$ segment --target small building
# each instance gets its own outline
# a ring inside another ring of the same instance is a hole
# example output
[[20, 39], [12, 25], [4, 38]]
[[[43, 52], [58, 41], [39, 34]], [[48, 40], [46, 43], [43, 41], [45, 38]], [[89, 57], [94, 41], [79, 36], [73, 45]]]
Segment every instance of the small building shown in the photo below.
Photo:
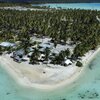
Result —
[[52, 48], [54, 46], [48, 43], [42, 43], [38, 45], [42, 48]]
[[39, 50], [40, 53], [45, 53], [45, 48], [42, 48], [40, 49]]
[[14, 54], [10, 57], [12, 57], [14, 61], [19, 62], [21, 62], [23, 57], [25, 53], [26, 52], [22, 49], [19, 50], [12, 53]]
[[25, 52], [23, 49], [21, 49], [19, 50], [14, 52], [13, 55], [14, 56], [19, 56], [20, 58], [24, 56]]
[[44, 53], [43, 55], [42, 53], [38, 59], [39, 60], [44, 61], [45, 57]]
[[15, 56], [13, 60], [19, 63], [21, 63], [21, 59], [22, 60], [19, 56]]
[[0, 42], [0, 46], [5, 47], [11, 47], [15, 46], [15, 43], [6, 42], [2, 42], [1, 44]]
[[31, 47], [29, 47], [28, 50], [29, 52], [33, 52], [35, 50]]
[[27, 54], [27, 57], [30, 58], [33, 52], [31, 52]]
[[64, 65], [71, 65], [73, 63], [68, 59], [64, 61]]
[[25, 55], [22, 59], [22, 61], [29, 61], [29, 58], [26, 56]]

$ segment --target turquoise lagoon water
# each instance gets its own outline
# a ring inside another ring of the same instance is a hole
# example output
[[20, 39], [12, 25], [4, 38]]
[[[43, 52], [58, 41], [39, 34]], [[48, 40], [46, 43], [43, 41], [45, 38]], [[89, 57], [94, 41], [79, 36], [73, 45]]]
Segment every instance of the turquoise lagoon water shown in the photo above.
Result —
[[[1, 67], [0, 68], [0, 100], [100, 100], [100, 53], [99, 53], [88, 66], [85, 66], [86, 68], [84, 72], [80, 75], [79, 79], [78, 79], [70, 85], [70, 88], [69, 86], [65, 86], [61, 88], [55, 90], [49, 91], [43, 90], [39, 90], [34, 88], [32, 89], [23, 87], [17, 84], [7, 72]], [[92, 69], [88, 68], [91, 67]]]
[[60, 8], [58, 7], [65, 9], [72, 8], [73, 9], [77, 8], [75, 9], [89, 9], [96, 10], [100, 10], [100, 3], [52, 3], [48, 4], [33, 4], [33, 6], [47, 6], [48, 7], [49, 6], [51, 8]]

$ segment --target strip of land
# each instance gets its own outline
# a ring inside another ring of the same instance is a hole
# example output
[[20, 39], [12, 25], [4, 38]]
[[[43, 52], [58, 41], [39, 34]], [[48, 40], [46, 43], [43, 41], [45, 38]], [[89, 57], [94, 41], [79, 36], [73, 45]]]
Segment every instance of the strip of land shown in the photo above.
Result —
[[36, 88], [50, 90], [48, 89], [53, 89], [63, 86], [68, 85], [74, 82], [85, 68], [84, 66], [89, 63], [100, 50], [100, 48], [99, 48], [94, 51], [90, 51], [83, 57], [82, 58], [83, 67], [78, 67], [73, 64], [67, 67], [62, 66], [58, 65], [49, 65], [51, 64], [45, 65], [46, 64], [38, 65], [31, 65], [26, 62], [18, 63], [13, 61], [7, 54], [5, 55], [0, 56], [0, 63], [4, 69], [6, 69], [9, 74], [15, 79], [15, 81], [19, 83], [20, 85], [28, 87], [32, 87]]
[[30, 8], [18, 6], [14, 6], [16, 7], [0, 7], [0, 9], [9, 10], [13, 10], [26, 11], [28, 10], [33, 11], [47, 11], [49, 9], [45, 8], [46, 9], [38, 8]]

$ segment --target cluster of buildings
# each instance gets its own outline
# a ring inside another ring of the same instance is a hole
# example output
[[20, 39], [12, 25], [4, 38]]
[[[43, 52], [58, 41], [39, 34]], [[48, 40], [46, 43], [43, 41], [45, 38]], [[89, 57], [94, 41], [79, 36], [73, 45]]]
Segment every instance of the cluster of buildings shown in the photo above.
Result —
[[[48, 48], [50, 49], [50, 53], [55, 53], [58, 54], [56, 53], [60, 54], [58, 53], [63, 49], [67, 49], [65, 48], [61, 48], [64, 47], [59, 45], [57, 48], [55, 48], [53, 43], [51, 43], [49, 39], [45, 40], [45, 39], [38, 45], [39, 52], [41, 53], [38, 59], [40, 65], [41, 64], [46, 64], [50, 62], [50, 60], [48, 60], [48, 62], [44, 60], [45, 56], [45, 49]], [[10, 57], [14, 59], [13, 60], [19, 63], [23, 62], [21, 61], [26, 61], [30, 62], [30, 58], [32, 54], [34, 51], [34, 49], [38, 46], [35, 45], [36, 46], [29, 47], [29, 51], [28, 54], [25, 55], [25, 53], [24, 49], [14, 50], [16, 51], [11, 52]], [[10, 48], [16, 47], [16, 44], [15, 43], [5, 42], [1, 42], [0, 45], [1, 47], [5, 48], [12, 47]], [[69, 65], [73, 63], [72, 62], [70, 59], [65, 59], [64, 63], [65, 65]]]

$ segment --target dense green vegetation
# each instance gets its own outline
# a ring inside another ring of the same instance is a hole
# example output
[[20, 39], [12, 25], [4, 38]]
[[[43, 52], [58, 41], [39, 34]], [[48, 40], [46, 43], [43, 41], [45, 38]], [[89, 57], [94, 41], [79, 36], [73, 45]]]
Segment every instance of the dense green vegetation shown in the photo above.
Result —
[[60, 64], [64, 65], [63, 62], [65, 59], [66, 56], [68, 58], [70, 54], [70, 52], [68, 48], [67, 50], [63, 51], [60, 52], [58, 56], [57, 54], [54, 58], [53, 60], [52, 58], [52, 63], [55, 64]]
[[77, 61], [76, 66], [81, 67], [83, 66], [81, 62], [79, 61]]
[[21, 6], [26, 7], [30, 7], [32, 5], [29, 3], [15, 3], [11, 2], [13, 3], [5, 2], [7, 3], [3, 2], [0, 2], [0, 7], [8, 7]]
[[7, 3], [3, 2], [0, 2], [0, 7], [14, 7], [18, 6], [22, 7], [33, 8], [43, 9], [47, 9], [51, 7], [43, 6], [32, 6], [32, 4], [30, 3], [24, 3], [26, 2], [22, 3], [18, 2], [20, 3], [15, 3], [11, 2], [13, 3], [5, 2]]
[[35, 6], [31, 6], [33, 5], [30, 3], [24, 3], [26, 2], [22, 3], [15, 3], [11, 2], [13, 3], [6, 2], [8, 3], [2, 2], [0, 2], [0, 7], [17, 7], [18, 6], [23, 7], [30, 8], [43, 9], [49, 9], [51, 7], [43, 6], [37, 6], [39, 5]]
[[[27, 48], [27, 45], [31, 45], [29, 42], [29, 37], [34, 35], [35, 34], [36, 34], [41, 37], [44, 36], [48, 36], [52, 38], [52, 42], [53, 40], [56, 48], [56, 44], [61, 43], [62, 43], [62, 40], [65, 45], [66, 43], [66, 41], [71, 40], [71, 45], [75, 44], [76, 46], [72, 55], [71, 58], [75, 60], [76, 59], [79, 57], [84, 56], [85, 53], [92, 49], [93, 51], [100, 43], [100, 23], [96, 18], [96, 16], [100, 17], [100, 11], [82, 10], [74, 10], [70, 9], [66, 10], [56, 10], [52, 9], [54, 10], [42, 11], [24, 11], [6, 10], [0, 10], [0, 41], [11, 41], [9, 42], [21, 41], [22, 43], [23, 48]], [[45, 51], [47, 54], [45, 59], [47, 60], [49, 54], [48, 53], [49, 50]], [[62, 59], [64, 58], [61, 52], [60, 54], [60, 59]], [[34, 57], [39, 55], [33, 53]], [[57, 56], [54, 60], [59, 58], [59, 56]], [[68, 56], [68, 50], [66, 55]]]

